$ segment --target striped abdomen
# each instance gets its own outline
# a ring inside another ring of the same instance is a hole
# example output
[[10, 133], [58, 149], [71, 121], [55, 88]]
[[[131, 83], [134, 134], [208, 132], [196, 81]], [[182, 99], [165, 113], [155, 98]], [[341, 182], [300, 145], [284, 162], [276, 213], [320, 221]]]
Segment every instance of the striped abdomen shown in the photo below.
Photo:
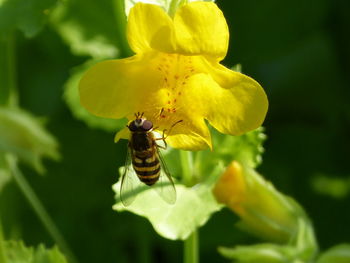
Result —
[[153, 148], [157, 146], [155, 146], [148, 149], [149, 150], [139, 151], [133, 150], [132, 159], [132, 164], [135, 171], [141, 181], [146, 184], [150, 186], [157, 182], [159, 178], [160, 174], [160, 169], [161, 169], [159, 160], [156, 148]]

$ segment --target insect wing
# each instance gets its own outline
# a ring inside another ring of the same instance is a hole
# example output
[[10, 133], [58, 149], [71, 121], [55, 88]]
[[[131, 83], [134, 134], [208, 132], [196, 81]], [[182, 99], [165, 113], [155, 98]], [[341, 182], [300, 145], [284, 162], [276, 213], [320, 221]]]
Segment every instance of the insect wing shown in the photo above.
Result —
[[176, 189], [173, 181], [164, 161], [164, 160], [159, 150], [160, 149], [157, 149], [157, 153], [161, 164], [161, 169], [159, 178], [158, 182], [154, 185], [154, 188], [164, 201], [165, 201], [170, 204], [174, 204], [176, 200]]
[[137, 189], [138, 181], [139, 181], [131, 163], [131, 152], [130, 148], [128, 148], [124, 170], [122, 176], [122, 178], [120, 190], [120, 198], [124, 206], [128, 206], [135, 200], [137, 193]]

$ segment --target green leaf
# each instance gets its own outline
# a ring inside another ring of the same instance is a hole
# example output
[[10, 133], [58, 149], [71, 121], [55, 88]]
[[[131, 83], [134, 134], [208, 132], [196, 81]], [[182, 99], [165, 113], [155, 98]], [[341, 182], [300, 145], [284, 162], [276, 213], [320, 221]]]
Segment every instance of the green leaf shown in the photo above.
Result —
[[194, 230], [205, 224], [213, 213], [220, 210], [223, 207], [217, 203], [213, 195], [211, 190], [218, 176], [223, 170], [223, 166], [218, 166], [206, 180], [192, 187], [185, 187], [184, 185], [176, 184], [177, 198], [175, 205], [170, 205], [166, 203], [159, 197], [155, 191], [147, 186], [143, 185], [135, 201], [130, 206], [125, 207], [121, 204], [119, 194], [120, 184], [120, 180], [113, 186], [116, 196], [117, 203], [112, 208], [118, 211], [129, 211], [141, 216], [146, 217], [151, 223], [158, 234], [166, 238], [174, 240], [177, 239], [185, 240]]
[[240, 136], [223, 136], [216, 131], [212, 132], [214, 150], [219, 157], [229, 162], [235, 160], [243, 164], [253, 168], [257, 166], [262, 163], [262, 154], [264, 151], [262, 144], [266, 139], [266, 135], [263, 133], [265, 128], [261, 127], [255, 130], [244, 134]]
[[10, 170], [8, 165], [5, 159], [5, 158], [4, 154], [0, 154], [0, 193], [5, 185], [10, 181], [11, 177]]
[[26, 162], [34, 167], [39, 172], [45, 171], [41, 162], [41, 158], [45, 156], [54, 159], [58, 159], [59, 155], [57, 150], [58, 144], [52, 135], [47, 131], [45, 129], [40, 121], [29, 113], [25, 111], [18, 109], [0, 107], [0, 153], [11, 153], [16, 155], [21, 160]]
[[77, 0], [73, 1], [64, 1], [56, 8], [51, 20], [52, 24], [64, 40], [70, 47], [73, 54], [78, 55], [85, 55], [100, 59], [105, 58], [114, 58], [118, 56], [118, 28], [117, 21], [114, 14], [114, 8], [113, 1], [107, 0], [96, 1], [92, 0]]
[[44, 245], [40, 245], [36, 248], [30, 247], [25, 246], [22, 241], [5, 241], [4, 243], [5, 257], [7, 261], [6, 263], [67, 263], [67, 261], [63, 255], [56, 246], [51, 249], [47, 249]]
[[[316, 241], [312, 225], [306, 215], [295, 201], [287, 197], [280, 196], [285, 199], [286, 205], [290, 207], [287, 209], [293, 209], [292, 217], [296, 216], [296, 226], [291, 228], [291, 232], [289, 239], [284, 241], [284, 244], [279, 244], [277, 241], [276, 244], [270, 243], [265, 243], [247, 246], [240, 246], [233, 248], [220, 247], [219, 252], [225, 257], [241, 263], [253, 263], [257, 262], [262, 263], [290, 263], [313, 262], [317, 253], [318, 249], [317, 241]], [[273, 223], [268, 217], [272, 215], [266, 214], [265, 218], [263, 214], [255, 218], [243, 218], [239, 226], [245, 230], [252, 233], [258, 233], [253, 228], [264, 228], [265, 224], [273, 233], [275, 225], [279, 228], [280, 221]], [[268, 235], [257, 235], [261, 238], [266, 239], [270, 239]], [[277, 209], [272, 209], [269, 213], [274, 213], [272, 212]]]
[[218, 250], [221, 255], [236, 262], [243, 263], [283, 263], [287, 262], [290, 263], [297, 262], [292, 260], [293, 248], [289, 246], [281, 246], [273, 244], [257, 244], [259, 245], [245, 246], [239, 246], [232, 248], [219, 247]]
[[211, 130], [213, 145], [213, 151], [208, 150], [195, 152], [193, 157], [194, 161], [194, 183], [200, 181], [202, 177], [208, 175], [207, 171], [209, 171], [219, 163], [222, 163], [226, 166], [234, 160], [250, 167], [257, 167], [262, 161], [262, 153], [265, 151], [262, 145], [266, 138], [266, 136], [263, 132], [265, 128], [261, 127], [259, 128], [240, 136], [224, 135], [213, 129]]
[[0, 38], [4, 37], [10, 33], [15, 29], [20, 29], [24, 33], [26, 37], [31, 37], [38, 33], [41, 30], [48, 19], [48, 17], [57, 0], [2, 0], [0, 3]]
[[[243, 263], [287, 263], [314, 262], [314, 259], [317, 252], [317, 245], [315, 242], [313, 230], [311, 226], [300, 220], [299, 225], [299, 229], [295, 239], [284, 245], [268, 243], [246, 246], [238, 246], [234, 248], [219, 247], [219, 253], [225, 257], [234, 260], [234, 262]], [[336, 263], [335, 261], [330, 261]]]
[[127, 123], [127, 119], [122, 119], [116, 120], [112, 119], [108, 119], [94, 116], [81, 106], [80, 101], [78, 86], [80, 80], [85, 71], [92, 65], [96, 63], [96, 60], [92, 60], [74, 69], [70, 77], [65, 84], [64, 88], [65, 90], [64, 94], [64, 98], [70, 109], [75, 118], [79, 119], [85, 122], [89, 127], [102, 129], [108, 131], [114, 131], [119, 130], [125, 127]]
[[340, 244], [333, 247], [321, 254], [321, 255], [317, 261], [317, 263], [349, 263], [350, 261], [350, 244]]

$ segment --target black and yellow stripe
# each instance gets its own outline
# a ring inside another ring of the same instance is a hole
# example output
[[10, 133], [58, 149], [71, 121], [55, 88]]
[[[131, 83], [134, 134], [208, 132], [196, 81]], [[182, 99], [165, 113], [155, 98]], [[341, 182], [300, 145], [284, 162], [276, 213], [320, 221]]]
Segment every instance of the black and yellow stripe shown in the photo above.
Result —
[[150, 186], [157, 182], [159, 178], [160, 174], [160, 170], [161, 168], [159, 159], [157, 154], [156, 149], [149, 149], [151, 150], [141, 151], [134, 151], [133, 157], [132, 160], [133, 167], [140, 180], [144, 183]]

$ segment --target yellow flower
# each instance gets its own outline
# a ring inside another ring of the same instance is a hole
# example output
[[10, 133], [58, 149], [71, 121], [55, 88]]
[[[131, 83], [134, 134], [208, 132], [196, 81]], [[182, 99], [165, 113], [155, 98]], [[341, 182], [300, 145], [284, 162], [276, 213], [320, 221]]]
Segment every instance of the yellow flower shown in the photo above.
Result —
[[[145, 117], [153, 122], [158, 131], [169, 130], [171, 125], [180, 120], [183, 120], [173, 128], [167, 140], [171, 146], [182, 149], [197, 150], [212, 146], [210, 134], [205, 120], [219, 131], [226, 134], [239, 135], [260, 126], [266, 115], [268, 104], [266, 96], [260, 85], [252, 79], [240, 73], [230, 70], [219, 63], [225, 56], [227, 52], [229, 36], [228, 28], [223, 14], [214, 3], [206, 2], [194, 2], [181, 6], [172, 18], [158, 6], [149, 4], [138, 3], [130, 11], [127, 27], [127, 36], [130, 47], [136, 54], [130, 58], [106, 61], [97, 64], [87, 71], [80, 82], [80, 96], [82, 105], [92, 113], [98, 116], [108, 118], [121, 118], [126, 117], [130, 120], [134, 119], [134, 113], [143, 111]], [[125, 129], [117, 134], [116, 139], [128, 137]]]

